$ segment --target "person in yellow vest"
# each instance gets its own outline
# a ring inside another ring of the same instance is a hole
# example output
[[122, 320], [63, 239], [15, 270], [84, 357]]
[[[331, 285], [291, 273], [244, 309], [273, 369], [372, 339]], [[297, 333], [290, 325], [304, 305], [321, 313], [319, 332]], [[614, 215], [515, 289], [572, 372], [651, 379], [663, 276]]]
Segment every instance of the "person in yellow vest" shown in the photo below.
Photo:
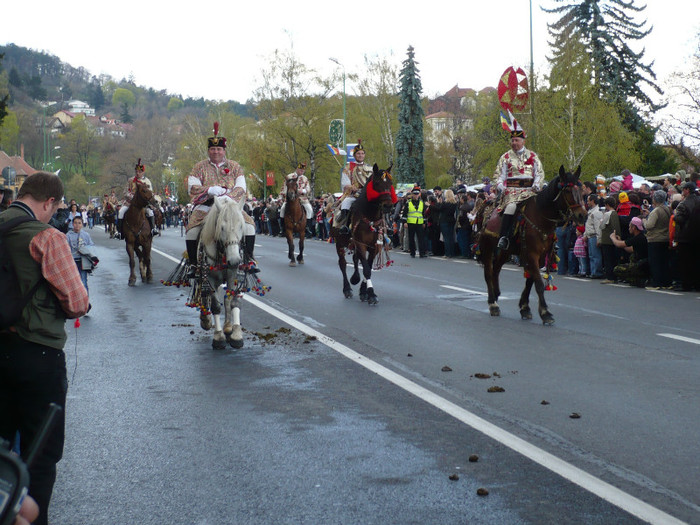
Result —
[[415, 186], [411, 192], [411, 198], [406, 201], [402, 213], [403, 217], [405, 218], [408, 230], [409, 244], [409, 249], [411, 257], [415, 258], [416, 250], [416, 236], [418, 239], [418, 250], [421, 258], [428, 257], [425, 253], [424, 240], [424, 218], [425, 204], [421, 197], [421, 187]]

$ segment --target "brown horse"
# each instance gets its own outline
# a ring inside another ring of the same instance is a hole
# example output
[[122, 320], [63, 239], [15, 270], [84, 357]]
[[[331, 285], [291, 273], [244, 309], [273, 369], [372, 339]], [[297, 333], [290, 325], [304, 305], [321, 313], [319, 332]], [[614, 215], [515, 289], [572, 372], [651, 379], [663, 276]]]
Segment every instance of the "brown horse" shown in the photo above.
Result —
[[[516, 239], [507, 250], [498, 250], [497, 245], [501, 219], [498, 210], [494, 210], [489, 217], [484, 219], [479, 238], [480, 259], [484, 266], [484, 275], [488, 290], [488, 303], [491, 316], [500, 316], [500, 309], [496, 301], [500, 297], [499, 275], [502, 267], [512, 254], [519, 255], [520, 263], [524, 268], [526, 276], [526, 283], [519, 302], [520, 315], [523, 320], [533, 319], [529, 304], [529, 294], [534, 283], [539, 300], [538, 311], [544, 325], [554, 324], [554, 319], [548, 308], [544, 297], [545, 285], [539, 269], [546, 265], [551, 270], [556, 225], [572, 218], [579, 224], [585, 223], [587, 213], [582, 201], [579, 178], [581, 170], [580, 165], [574, 173], [566, 172], [562, 165], [558, 175], [538, 194], [522, 202], [519, 206], [519, 214], [515, 219], [518, 224]], [[548, 253], [550, 261], [546, 261]]]
[[117, 212], [113, 205], [108, 201], [106, 201], [103, 207], [102, 218], [105, 224], [105, 232], [110, 234], [110, 238], [114, 238], [116, 231], [116, 220]]
[[[352, 217], [351, 234], [341, 234], [338, 228], [331, 228], [331, 235], [335, 240], [338, 262], [343, 278], [343, 292], [346, 298], [351, 298], [353, 294], [351, 286], [360, 283], [360, 277], [358, 265], [362, 263], [363, 275], [360, 290], [360, 301], [367, 301], [369, 305], [376, 305], [378, 301], [371, 279], [371, 274], [375, 258], [384, 247], [384, 235], [388, 232], [389, 226], [384, 217], [385, 211], [398, 201], [392, 183], [391, 166], [386, 170], [381, 170], [374, 163], [372, 176], [363, 189], [351, 208]], [[348, 281], [346, 270], [347, 264], [345, 257], [346, 249], [353, 249], [353, 255], [354, 273]]]
[[136, 281], [134, 256], [138, 257], [140, 274], [143, 282], [152, 283], [153, 277], [151, 267], [151, 247], [152, 241], [151, 230], [145, 214], [146, 205], [153, 202], [153, 192], [144, 184], [137, 184], [135, 194], [127, 211], [124, 216], [123, 231], [126, 242], [126, 250], [129, 257], [130, 275], [128, 282], [128, 286], [134, 286]]
[[[288, 245], [288, 257], [290, 261], [289, 266], [296, 266], [296, 263], [304, 264], [303, 253], [307, 219], [305, 210], [301, 203], [298, 195], [296, 179], [291, 179], [286, 182], [287, 187], [285, 212], [284, 221], [285, 235]], [[295, 262], [294, 253], [294, 235], [296, 232], [299, 237], [299, 253]]]

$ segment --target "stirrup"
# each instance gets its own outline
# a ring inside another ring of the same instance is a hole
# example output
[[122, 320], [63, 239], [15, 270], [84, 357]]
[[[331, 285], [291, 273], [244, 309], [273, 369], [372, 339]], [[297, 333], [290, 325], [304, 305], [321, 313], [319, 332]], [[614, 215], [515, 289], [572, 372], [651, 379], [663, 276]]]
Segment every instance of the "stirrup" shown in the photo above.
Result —
[[151, 230], [151, 234], [154, 238], [156, 235], [160, 235], [160, 231], [156, 228], [154, 228]]
[[498, 248], [502, 250], [507, 250], [509, 247], [509, 241], [508, 237], [504, 236], [502, 236], [499, 240], [497, 245], [497, 249]]
[[350, 234], [350, 230], [348, 226], [347, 225], [343, 225], [339, 230], [339, 233], [344, 235], [346, 234]]

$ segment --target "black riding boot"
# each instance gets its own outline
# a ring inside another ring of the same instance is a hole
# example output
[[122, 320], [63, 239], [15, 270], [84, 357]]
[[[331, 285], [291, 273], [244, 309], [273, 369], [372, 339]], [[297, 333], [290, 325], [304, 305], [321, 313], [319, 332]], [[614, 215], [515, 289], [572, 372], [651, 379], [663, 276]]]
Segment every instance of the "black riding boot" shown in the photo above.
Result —
[[123, 230], [123, 219], [117, 219], [116, 226], [118, 237], [118, 239], [122, 239], [124, 238], [122, 228]]
[[249, 272], [257, 273], [261, 270], [257, 267], [257, 263], [254, 257], [254, 253], [255, 235], [245, 235], [245, 252], [249, 260], [250, 265]]
[[509, 248], [509, 243], [512, 232], [512, 228], [514, 221], [514, 215], [503, 214], [501, 219], [500, 238], [497, 247], [500, 249], [504, 250]]
[[189, 263], [187, 277], [189, 279], [193, 279], [196, 275], [198, 252], [198, 240], [186, 240], [186, 245], [188, 256]]
[[347, 223], [349, 218], [350, 211], [346, 209], [341, 211], [338, 221], [342, 226], [339, 231], [340, 234], [349, 234], [350, 230]]
[[156, 227], [155, 226], [155, 220], [154, 216], [147, 216], [148, 221], [151, 228], [151, 232], [152, 236], [159, 235], [160, 233]]

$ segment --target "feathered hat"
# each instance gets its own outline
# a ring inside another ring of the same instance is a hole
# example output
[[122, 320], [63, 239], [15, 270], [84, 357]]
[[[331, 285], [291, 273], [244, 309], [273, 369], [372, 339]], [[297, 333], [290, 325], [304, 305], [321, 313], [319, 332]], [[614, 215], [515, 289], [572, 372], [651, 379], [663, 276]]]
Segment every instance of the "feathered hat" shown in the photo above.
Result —
[[139, 158], [135, 166], [135, 171], [138, 172], [142, 173], [145, 171], [145, 167], [141, 162], [141, 158]]
[[361, 142], [361, 139], [358, 139], [358, 141], [357, 145], [353, 148], [352, 153], [353, 157], [354, 156], [356, 152], [361, 151], [365, 151], [365, 150]]
[[208, 138], [208, 148], [215, 147], [219, 147], [226, 148], [226, 137], [218, 137], [219, 129], [219, 122], [214, 122], [214, 127], [213, 131], [215, 136]]
[[505, 131], [509, 132], [512, 138], [517, 137], [526, 138], [525, 132], [518, 122], [508, 109], [508, 114], [507, 118], [501, 110], [500, 117], [502, 127]]

